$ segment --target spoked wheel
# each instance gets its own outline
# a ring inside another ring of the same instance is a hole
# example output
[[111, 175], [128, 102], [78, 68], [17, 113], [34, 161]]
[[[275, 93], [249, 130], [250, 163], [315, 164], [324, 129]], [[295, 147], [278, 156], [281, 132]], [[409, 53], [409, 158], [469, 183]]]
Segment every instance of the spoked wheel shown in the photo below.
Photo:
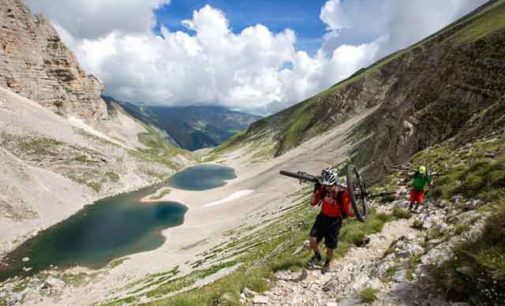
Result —
[[347, 185], [350, 196], [352, 207], [355, 215], [358, 220], [364, 222], [366, 218], [368, 213], [367, 198], [368, 194], [366, 188], [366, 186], [359, 173], [357, 169], [354, 165], [350, 164], [347, 167]]

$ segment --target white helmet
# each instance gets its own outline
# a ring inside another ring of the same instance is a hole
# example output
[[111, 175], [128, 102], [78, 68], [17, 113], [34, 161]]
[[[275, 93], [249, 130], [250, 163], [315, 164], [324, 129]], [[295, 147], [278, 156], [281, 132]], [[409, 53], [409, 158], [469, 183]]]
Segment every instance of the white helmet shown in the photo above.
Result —
[[327, 169], [322, 170], [321, 180], [321, 184], [324, 185], [333, 185], [337, 184], [338, 180], [338, 176], [336, 171], [330, 168], [325, 168]]

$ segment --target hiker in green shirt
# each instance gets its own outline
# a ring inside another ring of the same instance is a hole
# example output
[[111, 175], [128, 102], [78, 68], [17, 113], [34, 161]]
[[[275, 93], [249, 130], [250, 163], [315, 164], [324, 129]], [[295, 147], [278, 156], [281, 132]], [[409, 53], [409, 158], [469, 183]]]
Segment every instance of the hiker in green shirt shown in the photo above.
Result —
[[425, 192], [426, 185], [431, 186], [433, 182], [431, 176], [427, 174], [427, 170], [425, 166], [420, 166], [413, 176], [413, 180], [412, 187], [410, 194], [410, 201], [409, 210], [415, 212], [418, 210], [419, 205], [423, 204], [424, 200]]

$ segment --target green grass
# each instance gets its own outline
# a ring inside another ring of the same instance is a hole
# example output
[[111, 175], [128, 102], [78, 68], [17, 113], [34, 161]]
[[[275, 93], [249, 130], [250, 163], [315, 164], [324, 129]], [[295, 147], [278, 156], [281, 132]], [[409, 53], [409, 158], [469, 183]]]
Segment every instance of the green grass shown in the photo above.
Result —
[[454, 228], [454, 232], [456, 235], [460, 235], [465, 232], [466, 232], [470, 229], [470, 225], [465, 223], [458, 223]]
[[109, 262], [110, 263], [106, 266], [111, 269], [112, 269], [120, 265], [129, 258], [127, 257], [123, 257], [125, 258], [121, 258], [115, 259]]
[[114, 182], [118, 182], [120, 180], [120, 176], [116, 173], [111, 171], [107, 171], [105, 174], [105, 176], [110, 180], [108, 181]]
[[8, 149], [13, 152], [20, 152], [25, 155], [38, 156], [57, 156], [57, 149], [62, 146], [69, 146], [62, 142], [56, 140], [52, 138], [43, 137], [27, 136], [23, 136], [11, 134], [2, 133], [0, 138], [2, 147], [3, 145]]
[[104, 185], [108, 182], [117, 183], [120, 179], [120, 175], [112, 171], [107, 171], [107, 167], [102, 167], [104, 156], [99, 152], [83, 147], [68, 144], [51, 138], [32, 136], [23, 136], [6, 134], [2, 134], [1, 143], [4, 147], [24, 160], [37, 166], [41, 163], [44, 163], [46, 167], [76, 182], [87, 186], [97, 193], [101, 192]]
[[427, 233], [427, 238], [428, 236], [429, 240], [435, 240], [444, 237], [444, 234], [438, 228], [434, 227], [432, 228], [430, 228]]
[[408, 219], [413, 215], [407, 210], [399, 207], [395, 207], [393, 210], [393, 216], [398, 219]]
[[346, 242], [350, 244], [359, 245], [363, 238], [368, 235], [373, 233], [380, 232], [386, 222], [389, 222], [395, 220], [392, 216], [385, 214], [381, 213], [377, 213], [372, 209], [368, 217], [367, 216], [367, 221], [363, 223], [355, 220], [350, 220], [345, 222], [341, 230], [340, 235], [340, 241]]
[[237, 144], [244, 140], [246, 137], [246, 131], [240, 131], [235, 134], [223, 143], [218, 146], [211, 151], [211, 154], [218, 154], [223, 152], [233, 147]]
[[[462, 147], [451, 140], [423, 151], [417, 154], [413, 157], [413, 164], [420, 164], [431, 165], [441, 176], [435, 177], [434, 186], [431, 191], [431, 195], [435, 198], [449, 200], [455, 195], [460, 195], [468, 198], [479, 197], [484, 200], [491, 200], [504, 194], [499, 190], [503, 190], [505, 186], [505, 135], [487, 139], [482, 139]], [[496, 154], [495, 158], [489, 158], [485, 156], [490, 152]]]
[[65, 282], [65, 284], [75, 287], [78, 287], [83, 285], [86, 283], [86, 279], [90, 276], [88, 274], [84, 273], [73, 274], [71, 273], [64, 273], [59, 276], [59, 278]]
[[158, 200], [171, 193], [172, 190], [169, 188], [162, 188], [162, 189], [157, 191], [152, 197], [153, 200]]
[[361, 299], [364, 303], [373, 303], [376, 299], [377, 301], [377, 293], [379, 293], [379, 290], [368, 287], [366, 288], [364, 288], [359, 294], [359, 295]]
[[145, 160], [163, 164], [169, 167], [169, 168], [178, 170], [180, 167], [172, 161], [176, 155], [182, 154], [190, 157], [191, 155], [185, 150], [177, 148], [172, 145], [163, 137], [161, 133], [151, 126], [146, 126], [147, 132], [138, 134], [139, 141], [148, 148], [132, 150], [129, 153], [133, 156], [141, 160]]
[[397, 267], [394, 265], [393, 265], [386, 270], [385, 275], [385, 281], [387, 282], [392, 280], [397, 271]]
[[423, 223], [424, 225], [423, 221], [419, 220], [414, 220], [412, 227], [416, 229], [421, 230], [423, 229]]
[[[267, 233], [260, 233], [259, 236], [264, 242], [253, 248], [248, 250], [250, 258], [245, 258], [243, 266], [235, 273], [219, 280], [215, 283], [197, 291], [188, 293], [184, 293], [178, 297], [161, 302], [159, 305], [166, 303], [172, 305], [177, 305], [182, 302], [197, 305], [210, 303], [217, 298], [227, 295], [230, 300], [231, 305], [239, 305], [238, 299], [242, 290], [246, 287], [255, 291], [260, 292], [268, 289], [266, 279], [271, 278], [274, 272], [281, 270], [296, 270], [302, 267], [311, 255], [307, 252], [297, 255], [292, 254], [295, 248], [302, 244], [303, 240], [307, 239], [307, 231], [314, 215], [305, 219], [301, 226], [305, 231], [294, 232], [292, 231], [285, 231], [281, 236], [269, 241], [262, 236]], [[366, 234], [375, 232], [381, 229], [384, 223], [391, 218], [381, 214], [373, 214], [367, 223], [363, 223], [356, 221], [352, 221], [344, 225], [344, 229], [348, 228], [348, 230], [343, 230], [340, 237], [340, 242], [335, 254], [336, 258], [343, 256], [351, 245], [358, 242]], [[271, 252], [277, 249], [277, 252], [273, 254]], [[358, 235], [354, 235], [353, 232], [358, 232]]]
[[[482, 236], [474, 242], [466, 242], [454, 247], [455, 257], [444, 263], [439, 267], [432, 267], [432, 273], [437, 285], [444, 289], [449, 300], [456, 301], [470, 301], [471, 304], [478, 305], [489, 305], [498, 304], [505, 300], [505, 239], [505, 201], [502, 197], [498, 202], [494, 204], [494, 215], [487, 220]], [[465, 274], [457, 271], [463, 267], [465, 267]]]
[[409, 257], [408, 266], [407, 273], [406, 271], [406, 276], [407, 280], [411, 281], [414, 280], [414, 272], [417, 266], [418, 261], [420, 256], [416, 255], [417, 256], [413, 256]]
[[[414, 155], [412, 163], [430, 165], [441, 175], [435, 178], [435, 186], [432, 190], [432, 197], [447, 200], [453, 211], [463, 208], [452, 204], [451, 198], [456, 195], [462, 197], [458, 205], [462, 205], [467, 199], [480, 199], [483, 204], [478, 211], [484, 213], [493, 215], [487, 220], [483, 235], [474, 242], [465, 242], [458, 245], [453, 248], [455, 256], [439, 266], [433, 266], [431, 272], [437, 287], [442, 288], [450, 301], [461, 301], [468, 302], [473, 305], [492, 305], [501, 303], [505, 298], [505, 238], [505, 170], [505, 135], [501, 135], [474, 140], [470, 143], [457, 143], [459, 136]], [[455, 224], [452, 235], [461, 235], [471, 230], [475, 222], [468, 222]], [[438, 239], [444, 237], [444, 233], [435, 227], [427, 231], [428, 239]], [[422, 221], [414, 221], [414, 228], [422, 229]], [[409, 265], [410, 275], [413, 275], [413, 263], [415, 259], [411, 258]], [[488, 153], [495, 153], [495, 158], [487, 157]]]
[[291, 114], [285, 127], [282, 133], [283, 137], [279, 147], [278, 151], [285, 152], [299, 144], [302, 140], [304, 136], [306, 130], [308, 130], [313, 122], [314, 114], [316, 109], [311, 105], [310, 100], [302, 106], [297, 108], [293, 114]]
[[89, 156], [83, 154], [73, 158], [73, 160], [79, 163], [84, 164], [98, 164], [99, 162], [98, 160], [90, 158]]
[[25, 278], [25, 279], [17, 283], [12, 289], [12, 290], [14, 293], [18, 293], [23, 291], [27, 288], [29, 283], [29, 279], [27, 278]]
[[486, 37], [498, 32], [505, 30], [505, 1], [499, 1], [491, 7], [487, 9], [483, 12], [474, 17], [472, 21], [468, 23], [465, 27], [456, 34], [455, 37], [456, 42], [460, 43], [469, 42], [475, 41]]
[[[281, 270], [290, 270], [295, 271], [303, 267], [311, 255], [309, 251], [303, 251], [294, 255], [295, 250], [299, 248], [308, 237], [308, 233], [315, 219], [317, 212], [309, 208], [309, 188], [304, 188], [302, 192], [294, 193], [289, 199], [295, 203], [293, 207], [284, 211], [259, 225], [251, 225], [251, 228], [258, 226], [253, 232], [245, 227], [234, 230], [229, 241], [199, 255], [196, 261], [202, 266], [207, 265], [213, 260], [218, 259], [234, 258], [233, 264], [241, 264], [236, 271], [200, 289], [182, 293], [168, 298], [161, 298], [165, 295], [189, 286], [205, 276], [213, 274], [223, 268], [215, 265], [210, 268], [205, 268], [175, 279], [165, 279], [160, 281], [158, 277], [152, 277], [148, 283], [146, 296], [161, 299], [151, 305], [205, 305], [212, 304], [216, 299], [225, 300], [231, 305], [239, 305], [240, 292], [246, 287], [257, 292], [262, 292], [268, 289], [268, 279], [272, 278], [275, 272]], [[366, 223], [353, 220], [345, 220], [340, 235], [339, 244], [335, 253], [335, 258], [343, 257], [352, 245], [356, 244], [367, 235], [380, 231], [385, 223], [395, 219], [391, 216], [376, 213], [373, 209]], [[137, 301], [140, 297], [132, 292], [130, 296], [123, 297], [131, 301]], [[109, 301], [109, 304], [113, 305], [119, 301]]]

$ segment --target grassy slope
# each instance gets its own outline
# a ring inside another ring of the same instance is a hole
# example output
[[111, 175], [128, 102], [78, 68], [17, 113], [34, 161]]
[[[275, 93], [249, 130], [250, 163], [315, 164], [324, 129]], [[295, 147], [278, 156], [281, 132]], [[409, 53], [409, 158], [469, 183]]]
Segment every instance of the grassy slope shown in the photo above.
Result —
[[[205, 305], [217, 300], [237, 306], [241, 290], [246, 287], [258, 291], [267, 289], [267, 279], [276, 271], [282, 269], [297, 269], [307, 258], [307, 253], [292, 255], [294, 251], [306, 238], [306, 234], [314, 217], [314, 212], [309, 212], [306, 207], [308, 189], [304, 190], [291, 200], [298, 203], [283, 215], [270, 220], [265, 227], [251, 233], [244, 228], [232, 234], [239, 237], [221, 248], [212, 250], [207, 254], [208, 258], [219, 256], [232, 258], [230, 262], [203, 270], [198, 270], [186, 276], [177, 277], [167, 272], [167, 278], [159, 277], [147, 279], [149, 285], [145, 296], [161, 299], [152, 304], [161, 305]], [[487, 204], [482, 209], [496, 212], [496, 216], [491, 218], [482, 238], [469, 248], [470, 252], [466, 256], [462, 256], [457, 263], [471, 264], [492, 277], [484, 280], [503, 280], [504, 270], [503, 255], [505, 251], [502, 241], [502, 228], [496, 220], [503, 220], [500, 215], [504, 204], [503, 190], [505, 177], [504, 164], [504, 140], [502, 132], [496, 133], [494, 137], [480, 138], [482, 123], [489, 124], [495, 128], [503, 127], [502, 112], [487, 110], [475, 117], [465, 131], [469, 134], [458, 135], [474, 142], [467, 144], [456, 138], [421, 152], [412, 158], [414, 164], [422, 163], [431, 165], [442, 174], [431, 196], [441, 199], [448, 199], [455, 195], [466, 197], [478, 197]], [[240, 134], [215, 150], [218, 152], [235, 147], [252, 136], [257, 136], [258, 130], [271, 128], [279, 118], [289, 118], [283, 130], [288, 132], [287, 139], [291, 133], [295, 144], [302, 139], [299, 132], [305, 130], [311, 123], [311, 106], [318, 103], [317, 98], [331, 94], [340, 88], [362, 77], [376, 66], [372, 66], [367, 70], [315, 97], [259, 122], [245, 134]], [[504, 16], [504, 0], [499, 2], [464, 20], [465, 24], [454, 37], [456, 42], [475, 40], [505, 28], [503, 22], [489, 22], [499, 16]], [[366, 233], [379, 231], [385, 221], [392, 220], [393, 216], [375, 215], [365, 224], [352, 222], [343, 228], [339, 250], [340, 256]], [[173, 297], [163, 298], [164, 295], [172, 293], [188, 285], [194, 284], [197, 279], [238, 263], [242, 264], [238, 270], [205, 287], [180, 294]], [[462, 285], [453, 279], [458, 276], [448, 267], [438, 278], [441, 285], [454, 290], [455, 284]], [[109, 301], [112, 305], [124, 302], [136, 303], [141, 297], [133, 294], [123, 300]], [[469, 286], [480, 289], [479, 285], [466, 280], [459, 292], [464, 292]], [[393, 174], [386, 183], [385, 187], [392, 187], [399, 181]], [[485, 157], [487, 153], [495, 153], [497, 157], [490, 159]], [[477, 298], [483, 298], [473, 290], [465, 293], [472, 293]], [[398, 217], [404, 217], [402, 213], [398, 212]], [[485, 254], [497, 254], [490, 257]], [[386, 60], [377, 65], [383, 65]]]
[[0, 144], [7, 149], [23, 159], [33, 165], [45, 164], [54, 172], [65, 176], [78, 183], [86, 185], [98, 193], [101, 191], [103, 184], [108, 182], [115, 183], [119, 181], [119, 175], [111, 170], [103, 167], [106, 156], [97, 151], [61, 142], [51, 138], [35, 136], [22, 136], [10, 134], [2, 134]]
[[[454, 213], [467, 211], [467, 199], [477, 200], [482, 203], [478, 210], [481, 215], [489, 216], [482, 235], [474, 241], [461, 243], [454, 248], [455, 256], [440, 266], [432, 269], [437, 286], [444, 289], [447, 298], [454, 301], [462, 301], [469, 302], [473, 305], [497, 305], [505, 299], [505, 230], [505, 136], [503, 132], [494, 136], [480, 139], [472, 143], [461, 145], [452, 140], [418, 154], [414, 158], [415, 163], [431, 164], [441, 175], [436, 181], [436, 186], [431, 193], [432, 197], [449, 201], [459, 199], [452, 209]], [[456, 234], [467, 231], [473, 224], [456, 224]]]
[[[196, 270], [188, 275], [177, 277], [170, 271], [152, 276], [144, 280], [144, 287], [151, 288], [141, 295], [135, 297], [135, 290], [131, 291], [132, 295], [119, 300], [109, 301], [106, 305], [118, 305], [123, 302], [138, 303], [142, 296], [158, 299], [150, 305], [209, 305], [218, 300], [234, 305], [239, 305], [240, 294], [245, 287], [260, 292], [268, 289], [268, 279], [272, 277], [275, 271], [289, 269], [298, 269], [304, 264], [310, 255], [307, 251], [295, 252], [307, 238], [307, 234], [312, 224], [316, 214], [315, 210], [310, 209], [308, 203], [310, 188], [305, 188], [291, 196], [290, 200], [295, 203], [292, 207], [263, 223], [249, 228], [238, 228], [228, 233], [230, 239], [226, 244], [218, 246], [201, 255], [205, 258], [219, 258], [226, 261], [202, 270]], [[385, 222], [391, 221], [395, 217], [387, 215], [372, 213], [370, 218], [365, 224], [354, 220], [346, 221], [341, 232], [339, 246], [336, 257], [343, 256], [352, 244], [358, 244], [365, 235], [380, 231]], [[215, 273], [222, 269], [237, 265], [240, 265], [236, 271], [202, 288], [179, 294], [173, 297], [163, 298], [165, 295], [173, 293], [187, 286], [194, 284], [197, 280]], [[194, 264], [195, 267], [204, 263], [200, 261]]]
[[[269, 280], [277, 270], [299, 269], [310, 255], [306, 251], [294, 252], [303, 244], [316, 212], [308, 208], [309, 188], [305, 188], [291, 196], [289, 200], [294, 203], [292, 207], [268, 220], [265, 224], [257, 227], [239, 228], [228, 233], [230, 239], [226, 244], [216, 247], [201, 255], [203, 259], [194, 265], [196, 270], [188, 275], [179, 276], [173, 271], [162, 272], [143, 280], [145, 292], [136, 296], [133, 289], [131, 295], [120, 300], [108, 301], [108, 305], [118, 305], [124, 302], [138, 303], [143, 296], [157, 300], [148, 305], [210, 305], [217, 300], [232, 305], [239, 305], [240, 294], [246, 287], [258, 292], [267, 291]], [[435, 187], [431, 193], [431, 199], [448, 201], [455, 196], [465, 199], [479, 199], [484, 203], [479, 210], [492, 214], [482, 237], [473, 243], [460, 246], [455, 252], [460, 256], [449, 261], [435, 271], [436, 283], [451, 293], [448, 297], [457, 300], [470, 299], [477, 303], [494, 303], [499, 295], [489, 295], [483, 290], [486, 285], [499, 291], [505, 279], [505, 244], [503, 244], [503, 221], [505, 217], [505, 130], [500, 130], [492, 136], [481, 138], [469, 143], [458, 143], [459, 135], [441, 144], [418, 153], [411, 160], [412, 164], [428, 164], [441, 175], [437, 177]], [[384, 223], [399, 218], [408, 218], [409, 214], [399, 208], [391, 215], [375, 214], [365, 223], [347, 220], [341, 232], [337, 258], [344, 255], [350, 246], [359, 242], [365, 235], [380, 231]], [[164, 297], [194, 284], [200, 279], [237, 264], [241, 264], [236, 271], [202, 288], [192, 290], [169, 297]], [[390, 174], [382, 185], [372, 186], [372, 190], [391, 190], [401, 182], [402, 172], [397, 171]], [[456, 267], [469, 266], [480, 274], [473, 281], [455, 271]], [[229, 260], [200, 270], [197, 267], [205, 261], [216, 257]], [[470, 225], [461, 225], [454, 230], [459, 234], [467, 230]], [[442, 233], [430, 231], [429, 235], [432, 239], [443, 237]], [[456, 212], [466, 210], [460, 203], [452, 208]], [[370, 292], [363, 292], [367, 297]]]
[[[99, 195], [105, 184], [119, 184], [121, 172], [111, 164], [111, 156], [107, 156], [103, 151], [122, 149], [119, 145], [88, 133], [80, 129], [75, 130], [97, 144], [97, 149], [91, 149], [58, 141], [52, 138], [37, 136], [22, 136], [11, 134], [1, 134], [0, 144], [14, 154], [31, 164], [37, 166], [41, 165], [78, 183], [88, 186]], [[138, 169], [153, 179], [158, 180], [166, 178], [172, 169], [179, 170], [180, 166], [173, 161], [174, 157], [181, 154], [191, 159], [191, 154], [184, 150], [176, 148], [166, 141], [160, 133], [150, 126], [146, 126], [147, 132], [138, 135], [140, 142], [144, 144], [146, 148], [127, 151], [139, 162]]]
[[275, 131], [279, 140], [275, 151], [275, 155], [281, 154], [308, 139], [317, 135], [321, 132], [344, 121], [354, 114], [337, 114], [335, 122], [329, 126], [323, 126], [319, 121], [318, 112], [331, 97], [337, 93], [345, 91], [348, 87], [359, 82], [365, 77], [377, 72], [383, 67], [395, 59], [416, 48], [426, 46], [448, 40], [455, 44], [460, 44], [475, 41], [499, 31], [505, 31], [505, 0], [500, 0], [495, 2], [491, 2], [440, 31], [428, 37], [414, 45], [406, 49], [398, 51], [380, 60], [367, 68], [363, 68], [347, 79], [336, 84], [325, 91], [278, 113], [258, 121], [251, 126], [245, 135], [243, 134], [218, 147], [214, 153], [221, 152], [248, 142], [257, 140], [257, 134], [266, 134], [265, 130]]

